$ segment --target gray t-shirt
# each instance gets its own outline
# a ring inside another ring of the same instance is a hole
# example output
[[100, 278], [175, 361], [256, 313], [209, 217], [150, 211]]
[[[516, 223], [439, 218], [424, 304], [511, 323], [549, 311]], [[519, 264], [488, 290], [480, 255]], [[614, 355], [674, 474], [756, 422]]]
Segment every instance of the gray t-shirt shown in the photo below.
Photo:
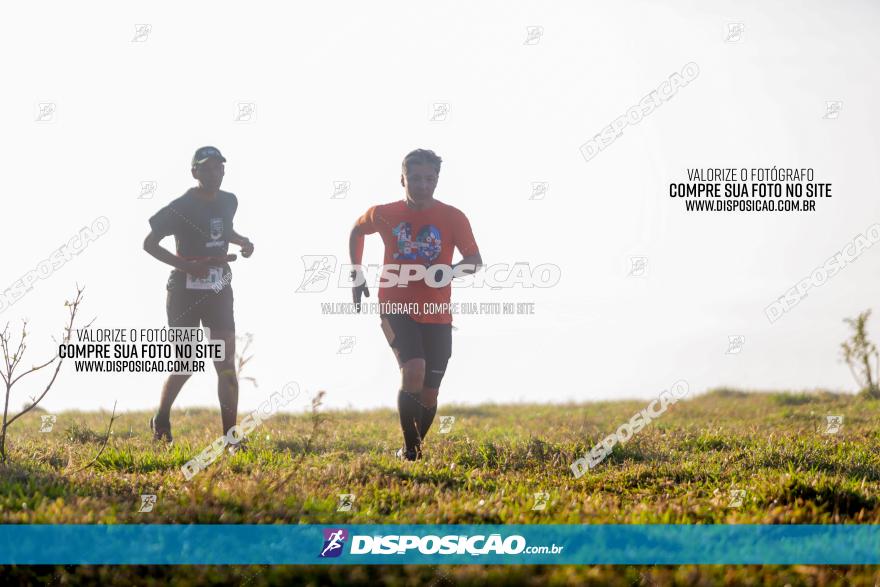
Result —
[[[188, 258], [225, 256], [228, 252], [229, 240], [233, 230], [233, 220], [238, 204], [236, 196], [232, 193], [220, 191], [213, 200], [206, 200], [196, 197], [191, 189], [161, 209], [149, 219], [152, 231], [162, 237], [174, 235], [177, 255]], [[178, 269], [173, 269], [168, 281], [168, 289], [186, 286], [186, 274]], [[231, 273], [228, 263], [221, 263], [222, 274], [231, 280]]]

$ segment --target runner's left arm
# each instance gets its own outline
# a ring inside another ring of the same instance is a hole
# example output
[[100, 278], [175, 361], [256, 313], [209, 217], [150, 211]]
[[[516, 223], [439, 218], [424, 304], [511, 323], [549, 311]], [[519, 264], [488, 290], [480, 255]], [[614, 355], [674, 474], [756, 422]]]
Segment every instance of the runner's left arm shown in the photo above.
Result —
[[455, 246], [463, 256], [462, 260], [452, 265], [453, 272], [459, 266], [463, 266], [461, 273], [465, 275], [476, 273], [484, 265], [469, 221], [465, 215], [458, 210], [454, 226], [454, 242]]
[[453, 272], [457, 266], [464, 266], [460, 274], [466, 275], [475, 273], [484, 267], [481, 256], [479, 252], [475, 253], [477, 254], [464, 256], [460, 261], [452, 265]]
[[[248, 258], [253, 254], [254, 246], [248, 237], [241, 235], [235, 231], [234, 227], [230, 226], [231, 238], [228, 239], [229, 242], [240, 246], [243, 257]], [[236, 195], [229, 193], [228, 196], [230, 200], [231, 212], [231, 217], [234, 217], [238, 207], [238, 200]]]
[[246, 258], [252, 256], [254, 249], [254, 245], [249, 238], [239, 234], [233, 229], [231, 232], [232, 236], [229, 240], [230, 243], [238, 245], [241, 247], [242, 255]]

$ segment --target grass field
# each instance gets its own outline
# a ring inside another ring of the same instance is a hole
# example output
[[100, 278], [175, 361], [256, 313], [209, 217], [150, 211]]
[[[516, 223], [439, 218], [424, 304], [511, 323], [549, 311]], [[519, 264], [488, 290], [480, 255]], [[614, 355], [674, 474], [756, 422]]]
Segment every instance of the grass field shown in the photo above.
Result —
[[[721, 389], [675, 404], [583, 478], [575, 479], [568, 465], [648, 404], [647, 400], [564, 405], [518, 405], [442, 406], [425, 445], [425, 459], [415, 463], [398, 462], [393, 455], [401, 440], [395, 411], [320, 411], [276, 416], [253, 430], [249, 452], [224, 456], [187, 482], [179, 468], [219, 436], [219, 412], [202, 408], [173, 412], [175, 444], [171, 449], [151, 442], [146, 413], [117, 414], [110, 440], [96, 460], [110, 417], [110, 413], [60, 413], [51, 432], [40, 432], [40, 413], [29, 414], [10, 429], [8, 462], [0, 466], [0, 522], [17, 524], [74, 523], [437, 523], [566, 524], [639, 523], [880, 523], [880, 432], [877, 401], [826, 392], [803, 394], [752, 394]], [[226, 567], [28, 567], [0, 569], [0, 582], [13, 584], [38, 579], [57, 584], [298, 584], [418, 584], [695, 585], [874, 585], [880, 575], [874, 567], [570, 567], [465, 566], [461, 567]], [[826, 434], [826, 415], [842, 415], [845, 423], [837, 433]], [[355, 494], [352, 511], [338, 512], [338, 494]], [[157, 495], [153, 512], [139, 512], [142, 494]], [[456, 417], [450, 433], [438, 434], [440, 415]], [[550, 493], [545, 510], [534, 510], [535, 493]]]

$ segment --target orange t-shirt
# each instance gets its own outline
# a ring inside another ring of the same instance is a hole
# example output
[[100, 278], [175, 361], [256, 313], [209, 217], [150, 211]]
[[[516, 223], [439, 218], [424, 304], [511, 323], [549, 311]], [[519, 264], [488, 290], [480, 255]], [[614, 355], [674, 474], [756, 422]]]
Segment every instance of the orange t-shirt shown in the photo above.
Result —
[[[453, 252], [456, 247], [462, 256], [476, 255], [478, 250], [468, 218], [459, 209], [436, 200], [428, 209], [415, 210], [408, 207], [405, 200], [371, 207], [357, 222], [364, 234], [380, 233], [385, 245], [384, 265], [421, 265], [427, 268], [433, 265], [452, 265]], [[452, 323], [452, 316], [449, 311], [424, 311], [425, 304], [449, 304], [451, 296], [451, 284], [440, 287], [431, 287], [423, 280], [410, 280], [406, 286], [379, 287], [379, 303], [413, 303], [418, 305], [419, 312], [410, 315], [415, 321], [426, 323]], [[388, 271], [396, 275], [398, 271]]]

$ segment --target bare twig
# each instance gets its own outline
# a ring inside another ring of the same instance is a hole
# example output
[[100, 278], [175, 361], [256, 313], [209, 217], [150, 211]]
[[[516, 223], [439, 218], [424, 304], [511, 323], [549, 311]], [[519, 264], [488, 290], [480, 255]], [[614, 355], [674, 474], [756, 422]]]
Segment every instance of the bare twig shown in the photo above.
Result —
[[242, 337], [238, 337], [244, 339], [244, 344], [242, 348], [236, 352], [236, 378], [239, 380], [246, 380], [251, 382], [255, 388], [258, 388], [257, 380], [253, 377], [242, 377], [241, 374], [244, 367], [253, 357], [255, 355], [245, 356], [253, 341], [253, 336], [251, 333], [247, 333]]
[[[68, 324], [65, 328], [65, 335], [63, 339], [63, 343], [69, 342], [77, 310], [82, 298], [83, 288], [77, 290], [77, 295], [73, 303], [65, 302], [69, 309], [69, 319]], [[53, 384], [57, 376], [64, 359], [60, 359], [50, 381], [46, 387], [36, 400], [29, 406], [13, 417], [6, 424], [6, 428], [16, 420], [37, 406], [37, 405], [45, 396]], [[30, 370], [26, 371], [11, 381], [10, 386], [26, 375], [36, 371], [50, 364], [58, 358], [58, 353], [52, 359], [43, 365], [32, 367]], [[93, 321], [84, 326], [88, 328]]]
[[101, 447], [93, 459], [80, 468], [72, 472], [71, 474], [77, 473], [87, 468], [96, 463], [108, 444], [113, 424], [116, 418], [115, 413], [117, 402], [114, 400], [114, 405], [107, 431]]
[[[20, 364], [27, 347], [26, 341], [27, 335], [27, 322], [25, 319], [22, 324], [21, 338], [16, 349], [10, 356], [8, 322], [0, 336], [0, 349], [3, 353], [4, 365], [5, 372], [1, 373], [5, 389], [5, 397], [2, 422], [0, 420], [0, 461], [6, 460], [5, 444], [9, 427], [17, 420], [35, 408], [46, 395], [55, 382], [64, 359], [60, 358], [57, 352], [53, 357], [44, 363], [37, 365], [32, 365], [31, 368], [16, 376], [15, 372]], [[21, 411], [10, 418], [9, 413], [9, 403], [13, 386], [23, 377], [38, 371], [50, 365], [57, 360], [56, 367], [51, 378], [41, 393], [37, 396], [32, 396], [30, 404], [24, 406]], [[73, 302], [66, 301], [65, 305], [69, 310], [69, 319], [64, 331], [63, 344], [69, 341], [79, 306], [82, 300], [84, 288], [77, 285], [77, 293]], [[85, 326], [90, 326], [92, 322]]]

